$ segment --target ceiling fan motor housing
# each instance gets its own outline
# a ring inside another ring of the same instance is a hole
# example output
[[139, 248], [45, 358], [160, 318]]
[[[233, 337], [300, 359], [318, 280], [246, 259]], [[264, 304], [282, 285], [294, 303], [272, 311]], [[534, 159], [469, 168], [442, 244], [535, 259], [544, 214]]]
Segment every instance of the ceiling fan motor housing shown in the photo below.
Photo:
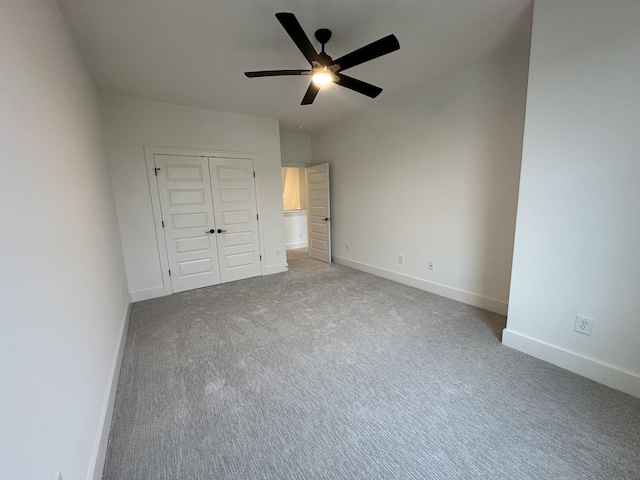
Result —
[[323, 66], [329, 66], [333, 63], [333, 59], [327, 54], [323, 51], [322, 52], [318, 54], [319, 63]]

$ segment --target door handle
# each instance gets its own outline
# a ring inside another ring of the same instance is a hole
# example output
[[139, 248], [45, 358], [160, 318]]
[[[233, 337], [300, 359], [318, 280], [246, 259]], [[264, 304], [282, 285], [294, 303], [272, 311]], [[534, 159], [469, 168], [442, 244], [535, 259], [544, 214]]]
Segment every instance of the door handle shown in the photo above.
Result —
[[328, 221], [331, 219], [327, 217], [322, 220], [324, 221]]
[[205, 233], [214, 234], [215, 232], [215, 230], [213, 229], [209, 229], [211, 230], [205, 231]]
[[227, 232], [227, 230], [219, 229], [218, 228], [217, 233], [223, 233]]

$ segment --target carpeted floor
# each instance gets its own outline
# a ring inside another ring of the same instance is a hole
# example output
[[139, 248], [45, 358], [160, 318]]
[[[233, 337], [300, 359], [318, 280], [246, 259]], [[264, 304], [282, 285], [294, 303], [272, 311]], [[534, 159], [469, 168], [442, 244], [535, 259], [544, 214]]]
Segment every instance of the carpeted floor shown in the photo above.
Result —
[[122, 369], [103, 479], [246, 479], [640, 479], [640, 400], [608, 388], [500, 345], [499, 336], [506, 320], [501, 316], [337, 265], [328, 265], [305, 257], [304, 253], [291, 251], [289, 272], [196, 290], [134, 304]]

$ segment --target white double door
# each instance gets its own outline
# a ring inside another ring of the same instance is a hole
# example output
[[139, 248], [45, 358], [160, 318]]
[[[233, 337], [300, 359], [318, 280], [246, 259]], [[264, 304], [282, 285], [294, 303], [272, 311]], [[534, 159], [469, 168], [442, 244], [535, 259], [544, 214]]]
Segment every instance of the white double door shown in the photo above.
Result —
[[257, 211], [253, 160], [244, 159], [154, 154], [154, 160], [166, 248], [169, 265], [171, 286], [173, 293], [261, 275]]

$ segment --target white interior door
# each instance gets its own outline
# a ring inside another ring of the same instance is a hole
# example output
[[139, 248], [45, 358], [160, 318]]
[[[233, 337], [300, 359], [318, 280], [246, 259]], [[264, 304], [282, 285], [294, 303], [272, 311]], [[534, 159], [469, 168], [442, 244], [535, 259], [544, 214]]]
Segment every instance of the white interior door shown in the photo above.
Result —
[[330, 215], [329, 163], [317, 165], [306, 168], [307, 192], [307, 200], [308, 246], [309, 256], [331, 264], [331, 240]]
[[251, 159], [210, 158], [210, 167], [211, 183], [213, 188], [214, 210], [217, 225], [218, 249], [218, 256], [222, 283], [261, 275], [259, 239], [258, 234], [258, 219], [255, 190], [254, 167]]
[[172, 290], [174, 293], [220, 283], [221, 279], [219, 266], [217, 241], [215, 231], [215, 225], [209, 163], [207, 157], [162, 155], [156, 154], [154, 157], [166, 244]]

